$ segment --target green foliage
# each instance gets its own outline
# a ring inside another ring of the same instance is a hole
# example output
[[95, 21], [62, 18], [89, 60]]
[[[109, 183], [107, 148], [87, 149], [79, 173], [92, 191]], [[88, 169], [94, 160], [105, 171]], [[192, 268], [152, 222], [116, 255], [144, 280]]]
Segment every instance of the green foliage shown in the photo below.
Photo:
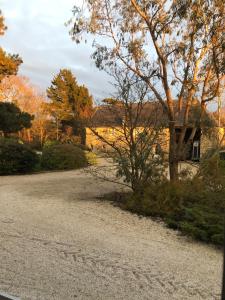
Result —
[[126, 208], [127, 208], [143, 215], [158, 217], [164, 217], [172, 213], [177, 212], [182, 208], [184, 195], [184, 191], [185, 187], [178, 182], [170, 182], [165, 180], [163, 182], [155, 184], [153, 183], [144, 189], [143, 193], [135, 193], [127, 199], [126, 204]]
[[23, 129], [24, 128], [30, 128], [32, 124], [31, 123], [33, 117], [29, 114], [25, 112], [21, 112], [21, 110], [13, 103], [4, 102], [0, 102], [0, 130], [4, 132], [4, 134], [15, 133]]
[[29, 173], [35, 170], [35, 168], [38, 163], [39, 159], [37, 154], [27, 146], [20, 143], [15, 140], [11, 139], [0, 139], [0, 175], [21, 174]]
[[162, 217], [166, 222], [170, 228], [177, 229], [183, 233], [202, 241], [212, 243], [219, 245], [223, 245], [224, 237], [225, 200], [225, 165], [223, 161], [218, 159], [218, 155], [214, 155], [201, 162], [198, 173], [193, 179], [187, 179], [176, 182], [165, 181], [155, 184], [150, 185], [141, 193], [132, 195], [126, 198], [124, 205], [125, 209], [147, 216]]
[[64, 120], [65, 121], [79, 120], [88, 117], [92, 109], [93, 101], [92, 97], [89, 93], [88, 89], [84, 86], [78, 85], [76, 79], [70, 70], [66, 69], [62, 69], [57, 76], [54, 77], [52, 84], [47, 90], [47, 94], [48, 98], [52, 101], [50, 105], [52, 110], [53, 114], [57, 116], [60, 121]]
[[95, 153], [89, 151], [85, 151], [85, 156], [87, 160], [89, 165], [96, 165], [97, 163], [97, 157]]
[[[119, 154], [115, 151], [114, 160], [117, 166], [117, 177], [123, 178], [124, 182], [130, 185], [134, 192], [143, 191], [144, 187], [153, 182], [155, 183], [163, 180], [165, 171], [165, 164], [163, 160], [163, 153], [160, 155], [155, 155], [155, 144], [158, 139], [159, 133], [156, 128], [153, 133], [148, 134], [142, 133], [138, 135], [133, 139], [131, 139], [130, 145], [128, 149], [124, 148], [125, 149], [121, 148]], [[130, 130], [133, 135], [132, 128], [131, 130]]]
[[32, 150], [37, 151], [41, 152], [40, 151], [42, 150], [42, 146], [39, 139], [34, 139], [29, 142], [30, 141], [23, 141], [24, 144], [29, 146]]
[[223, 151], [222, 151], [219, 153], [221, 161], [222, 165], [223, 164], [225, 163], [225, 150]]
[[204, 183], [207, 190], [212, 191], [225, 190], [225, 174], [224, 161], [220, 159], [220, 156], [218, 151], [206, 154], [206, 158], [202, 160], [200, 164], [199, 172], [196, 177], [200, 177]]
[[44, 147], [42, 155], [41, 164], [42, 168], [46, 170], [65, 170], [76, 169], [88, 166], [88, 162], [84, 152], [79, 148], [73, 145], [69, 144], [62, 144], [60, 145], [54, 145], [46, 147]]
[[51, 102], [49, 105], [49, 110], [61, 132], [68, 134], [68, 128], [71, 128], [69, 135], [70, 138], [73, 134], [81, 137], [81, 142], [85, 144], [85, 138], [84, 125], [85, 121], [89, 118], [92, 112], [93, 106], [93, 99], [88, 90], [85, 86], [78, 85], [76, 79], [70, 70], [66, 69], [62, 69], [57, 76], [55, 76], [50, 87], [47, 90], [47, 95]]
[[[224, 207], [220, 209], [216, 208], [212, 204], [211, 206], [204, 204], [193, 203], [193, 204], [183, 208], [179, 215], [172, 215], [166, 220], [169, 226], [170, 227], [178, 229], [182, 232], [189, 235], [194, 238], [205, 242], [209, 242], [214, 243], [219, 245], [223, 245], [224, 235]], [[213, 201], [213, 199], [210, 200]]]
[[46, 148], [51, 147], [56, 145], [60, 145], [61, 143], [59, 141], [55, 140], [46, 140], [43, 146], [43, 148]]
[[84, 151], [90, 151], [90, 148], [86, 145], [81, 144], [79, 143], [75, 143], [77, 144], [73, 144], [77, 147], [78, 147]]

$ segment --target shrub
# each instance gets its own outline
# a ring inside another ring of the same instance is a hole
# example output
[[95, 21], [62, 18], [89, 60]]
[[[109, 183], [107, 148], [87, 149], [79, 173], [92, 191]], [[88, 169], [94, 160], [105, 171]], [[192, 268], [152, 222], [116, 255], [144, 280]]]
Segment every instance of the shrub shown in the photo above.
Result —
[[152, 184], [145, 188], [142, 194], [134, 194], [126, 199], [125, 208], [134, 211], [143, 215], [159, 217], [165, 217], [172, 213], [174, 213], [180, 210], [183, 202], [184, 186], [179, 183], [172, 183], [166, 180], [156, 184]]
[[196, 203], [187, 207], [183, 207], [183, 208], [179, 215], [172, 215], [166, 219], [168, 226], [175, 229], [179, 229], [182, 232], [189, 235], [194, 238], [206, 242], [210, 242], [219, 245], [223, 245], [224, 237], [224, 209], [222, 209], [211, 207], [205, 204], [205, 205], [202, 204], [200, 205]]
[[46, 147], [44, 147], [41, 160], [41, 165], [43, 169], [48, 170], [67, 170], [80, 168], [84, 167], [88, 165], [88, 161], [85, 155], [85, 152], [83, 151], [79, 148], [71, 144], [61, 144], [57, 145], [53, 145]]
[[91, 149], [86, 145], [84, 145], [79, 143], [77, 144], [73, 144], [76, 146], [85, 151], [91, 151]]
[[224, 150], [219, 153], [220, 157], [220, 159], [224, 161], [225, 163], [225, 150]]
[[219, 245], [223, 245], [224, 239], [225, 196], [225, 183], [223, 162], [217, 161], [214, 156], [208, 160], [203, 162], [200, 167], [199, 172], [194, 178], [176, 182], [177, 183], [166, 181], [150, 185], [144, 190], [142, 194], [134, 194], [127, 198], [124, 205], [126, 209], [144, 215], [158, 217], [162, 217], [170, 228], [177, 229], [183, 233], [202, 241], [212, 243]]
[[55, 140], [46, 140], [43, 146], [43, 148], [52, 147], [50, 146], [60, 145], [61, 143], [59, 141]]
[[23, 144], [24, 144], [30, 147], [30, 149], [34, 150], [35, 151], [40, 151], [42, 150], [42, 146], [39, 140], [35, 139], [30, 142], [24, 141], [23, 140]]
[[21, 174], [23, 174], [28, 173], [34, 171], [36, 166], [38, 163], [39, 159], [37, 154], [32, 150], [28, 146], [18, 142], [18, 141], [10, 139], [1, 139], [0, 142], [0, 175]]
[[89, 151], [85, 151], [85, 156], [89, 165], [96, 165], [97, 163], [97, 157], [95, 153]]

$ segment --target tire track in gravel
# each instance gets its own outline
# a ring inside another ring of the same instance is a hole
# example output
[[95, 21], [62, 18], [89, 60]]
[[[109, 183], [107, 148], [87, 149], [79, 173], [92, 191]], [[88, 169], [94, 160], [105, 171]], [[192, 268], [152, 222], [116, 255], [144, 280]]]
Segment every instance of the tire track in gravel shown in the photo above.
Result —
[[220, 291], [222, 256], [220, 252], [208, 246], [187, 241], [162, 225], [146, 218], [139, 218], [112, 206], [108, 203], [96, 201], [96, 197], [105, 191], [109, 192], [115, 190], [115, 186], [110, 183], [101, 183], [79, 171], [70, 172], [0, 178], [0, 289], [13, 295], [18, 296], [23, 300], [115, 300], [220, 300]]
[[[15, 239], [19, 239], [21, 244], [26, 244], [27, 242], [40, 244], [41, 246], [45, 248], [46, 252], [54, 254], [54, 251], [58, 257], [57, 261], [60, 266], [61, 271], [68, 276], [73, 278], [75, 274], [76, 265], [87, 272], [91, 273], [96, 277], [106, 281], [113, 285], [116, 282], [125, 280], [138, 287], [147, 296], [150, 290], [155, 289], [159, 290], [169, 297], [175, 297], [176, 293], [182, 294], [191, 299], [212, 299], [219, 299], [219, 295], [216, 295], [203, 287], [195, 285], [187, 285], [180, 281], [180, 282], [171, 274], [165, 274], [159, 271], [158, 267], [153, 264], [149, 266], [141, 265], [133, 265], [128, 262], [130, 261], [123, 258], [118, 254], [106, 253], [96, 251], [96, 250], [89, 253], [83, 252], [82, 249], [76, 248], [74, 244], [70, 243], [58, 242], [50, 240], [33, 237], [25, 237], [21, 235], [8, 235]], [[47, 291], [38, 287], [34, 289], [39, 293], [44, 293]], [[30, 288], [31, 285], [24, 283], [20, 288]], [[6, 285], [10, 282], [4, 279], [2, 283]], [[8, 248], [3, 250], [8, 252]]]
[[168, 275], [164, 275], [163, 273], [158, 271], [154, 265], [150, 267], [143, 266], [139, 267], [131, 265], [127, 262], [123, 266], [119, 260], [115, 257], [110, 256], [110, 260], [106, 258], [102, 260], [102, 252], [100, 255], [96, 254], [88, 255], [84, 253], [80, 250], [78, 251], [58, 250], [58, 254], [65, 260], [69, 261], [71, 265], [77, 263], [82, 264], [83, 267], [91, 271], [95, 276], [99, 276], [104, 277], [108, 280], [112, 282], [119, 279], [126, 279], [130, 281], [134, 281], [141, 289], [145, 289], [147, 291], [157, 287], [166, 294], [173, 295], [179, 290], [179, 294], [185, 294], [190, 297], [196, 297], [194, 299], [206, 299], [210, 296], [213, 299], [219, 299], [219, 295], [215, 296], [210, 290], [206, 290], [205, 287], [200, 287], [196, 285], [190, 285], [188, 286], [183, 283], [178, 281], [172, 274]]

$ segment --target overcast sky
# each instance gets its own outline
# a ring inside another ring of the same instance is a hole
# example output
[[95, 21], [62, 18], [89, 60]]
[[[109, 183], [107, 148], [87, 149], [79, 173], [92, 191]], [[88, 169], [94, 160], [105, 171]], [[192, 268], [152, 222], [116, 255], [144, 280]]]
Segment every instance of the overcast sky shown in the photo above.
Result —
[[32, 83], [38, 86], [44, 91], [49, 86], [54, 75], [58, 73], [61, 68], [68, 68], [72, 70], [79, 83], [87, 86], [97, 101], [110, 95], [112, 88], [105, 73], [97, 69], [90, 57], [93, 50], [90, 45], [76, 45], [71, 39], [68, 32], [69, 28], [63, 25], [72, 15], [71, 10], [74, 4], [78, 4], [79, 0], [0, 0], [0, 7], [4, 15], [6, 24], [8, 27], [5, 36], [1, 37], [1, 45], [7, 52], [14, 53], [18, 53], [22, 58], [24, 62], [20, 69], [19, 74], [29, 77]]

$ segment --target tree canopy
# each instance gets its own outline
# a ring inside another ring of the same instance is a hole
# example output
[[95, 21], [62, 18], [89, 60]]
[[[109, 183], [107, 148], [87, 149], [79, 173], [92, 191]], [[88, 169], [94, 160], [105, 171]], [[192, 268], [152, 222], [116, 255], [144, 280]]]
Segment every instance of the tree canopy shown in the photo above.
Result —
[[[0, 82], [4, 77], [17, 74], [18, 70], [19, 67], [22, 62], [22, 59], [16, 54], [7, 54], [0, 46]], [[4, 18], [0, 10], [0, 35], [4, 35], [5, 31], [7, 28], [4, 23]]]
[[59, 120], [70, 120], [74, 119], [78, 120], [87, 118], [90, 114], [92, 110], [93, 101], [92, 97], [89, 93], [88, 89], [84, 86], [80, 86], [77, 82], [75, 77], [70, 70], [66, 69], [62, 69], [54, 78], [51, 85], [47, 90], [47, 95], [51, 102], [51, 107], [54, 112], [57, 116]]
[[[184, 139], [188, 126], [193, 126], [193, 136], [195, 128], [190, 122], [190, 108], [198, 99], [203, 113], [208, 103], [218, 97], [224, 82], [225, 60], [225, 38], [224, 33], [225, 21], [224, 17], [225, 5], [223, 0], [172, 0], [159, 1], [155, 0], [148, 1], [105, 0], [96, 0], [94, 1], [84, 1], [84, 5], [74, 7], [73, 12], [74, 16], [70, 21], [72, 38], [79, 43], [88, 33], [94, 35], [94, 44], [95, 50], [93, 54], [97, 67], [106, 71], [110, 74], [114, 68], [119, 66], [122, 72], [128, 70], [146, 84], [152, 98], [160, 102], [169, 119], [170, 139], [170, 178], [177, 178], [178, 164], [184, 145]], [[177, 144], [175, 128], [177, 119], [182, 120], [182, 131]]]
[[25, 112], [21, 112], [21, 111], [15, 104], [6, 102], [0, 102], [0, 131], [1, 131], [6, 135], [12, 133], [16, 133], [24, 128], [30, 128], [32, 124], [31, 123], [33, 117], [29, 114]]

